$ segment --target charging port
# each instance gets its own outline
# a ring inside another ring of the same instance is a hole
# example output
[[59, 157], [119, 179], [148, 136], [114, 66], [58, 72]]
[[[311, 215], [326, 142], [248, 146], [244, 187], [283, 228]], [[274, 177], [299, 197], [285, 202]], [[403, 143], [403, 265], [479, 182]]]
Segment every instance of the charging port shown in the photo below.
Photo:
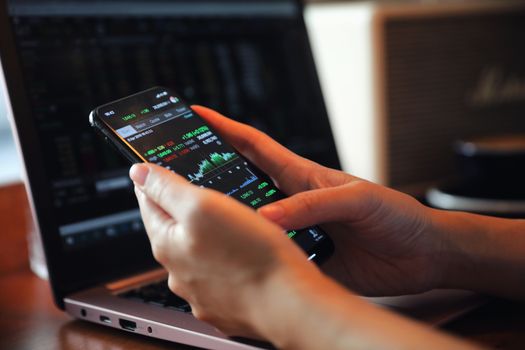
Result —
[[101, 314], [99, 318], [101, 322], [109, 324], [111, 323], [111, 319], [109, 317], [102, 315]]
[[131, 321], [123, 319], [119, 319], [119, 323], [121, 327], [122, 328], [126, 330], [133, 331], [135, 331], [137, 327], [136, 322]]

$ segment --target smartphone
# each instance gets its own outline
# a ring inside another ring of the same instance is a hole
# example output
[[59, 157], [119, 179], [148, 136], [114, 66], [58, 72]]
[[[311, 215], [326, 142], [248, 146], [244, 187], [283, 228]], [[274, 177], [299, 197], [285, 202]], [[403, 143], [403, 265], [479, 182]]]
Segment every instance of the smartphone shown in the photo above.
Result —
[[[89, 118], [90, 124], [103, 135], [106, 140], [111, 144], [132, 163], [150, 162], [164, 167], [182, 176], [195, 185], [220, 191], [254, 209], [284, 198], [284, 194], [276, 187], [270, 178], [245, 158], [229, 144], [173, 91], [162, 87], [156, 87], [101, 106], [91, 112]], [[333, 254], [334, 247], [331, 238], [318, 227], [309, 227], [304, 229], [292, 230], [285, 233], [306, 252], [308, 259], [320, 264]]]

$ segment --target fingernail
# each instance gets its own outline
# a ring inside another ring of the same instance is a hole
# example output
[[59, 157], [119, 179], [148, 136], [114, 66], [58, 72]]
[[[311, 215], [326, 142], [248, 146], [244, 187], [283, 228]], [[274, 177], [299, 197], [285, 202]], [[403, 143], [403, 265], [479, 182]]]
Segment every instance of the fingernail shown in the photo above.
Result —
[[149, 173], [149, 167], [145, 164], [134, 164], [131, 168], [129, 174], [130, 177], [135, 184], [139, 186], [144, 186], [146, 180]]
[[277, 204], [273, 205], [270, 204], [259, 209], [258, 212], [263, 216], [272, 221], [277, 221], [284, 217], [285, 211], [284, 213], [284, 208], [280, 205]]

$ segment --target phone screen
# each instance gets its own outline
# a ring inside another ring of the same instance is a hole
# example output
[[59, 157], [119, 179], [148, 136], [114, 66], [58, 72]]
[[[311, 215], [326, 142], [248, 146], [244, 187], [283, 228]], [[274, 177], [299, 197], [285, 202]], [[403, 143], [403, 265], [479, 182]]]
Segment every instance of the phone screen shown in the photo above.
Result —
[[[173, 92], [164, 88], [154, 88], [98, 108], [95, 112], [96, 117], [103, 123], [97, 125], [111, 141], [133, 161], [151, 162], [162, 166], [182, 176], [195, 185], [220, 191], [254, 209], [285, 197], [268, 176], [259, 170], [227, 143], [198, 115]], [[331, 239], [317, 226], [304, 229], [287, 231], [287, 235], [296, 241], [312, 260], [317, 260], [330, 254]]]

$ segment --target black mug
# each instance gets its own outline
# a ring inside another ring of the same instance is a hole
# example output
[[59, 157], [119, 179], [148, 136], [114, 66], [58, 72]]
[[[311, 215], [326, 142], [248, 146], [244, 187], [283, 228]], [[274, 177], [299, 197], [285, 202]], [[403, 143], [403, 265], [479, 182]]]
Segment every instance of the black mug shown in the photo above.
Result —
[[458, 141], [455, 145], [455, 149], [458, 172], [456, 178], [441, 185], [430, 189], [427, 193], [426, 200], [431, 206], [442, 209], [467, 211], [503, 217], [525, 217], [525, 135], [514, 135]]
[[502, 199], [525, 199], [525, 136], [514, 135], [516, 136], [504, 136], [461, 141], [456, 143], [455, 148], [459, 174], [459, 183], [464, 189], [464, 194], [479, 198]]

